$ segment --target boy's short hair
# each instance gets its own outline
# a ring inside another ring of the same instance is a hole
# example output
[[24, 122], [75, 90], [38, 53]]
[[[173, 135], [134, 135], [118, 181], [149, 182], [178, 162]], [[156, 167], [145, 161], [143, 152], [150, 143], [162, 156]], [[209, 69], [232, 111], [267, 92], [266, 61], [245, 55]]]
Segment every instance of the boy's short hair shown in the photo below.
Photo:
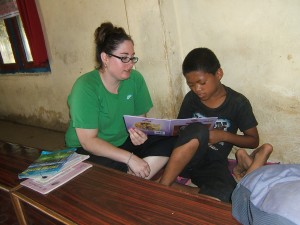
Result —
[[190, 72], [195, 71], [200, 71], [208, 73], [215, 75], [217, 71], [221, 66], [219, 61], [214, 52], [207, 48], [196, 48], [194, 49], [188, 53], [184, 60], [182, 65], [182, 69], [183, 75], [185, 75]]

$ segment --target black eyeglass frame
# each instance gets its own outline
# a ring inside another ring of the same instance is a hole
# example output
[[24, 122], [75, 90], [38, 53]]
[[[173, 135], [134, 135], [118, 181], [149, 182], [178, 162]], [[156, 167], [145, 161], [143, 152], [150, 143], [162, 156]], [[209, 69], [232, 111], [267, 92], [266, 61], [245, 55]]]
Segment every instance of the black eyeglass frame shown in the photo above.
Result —
[[123, 57], [115, 55], [110, 53], [106, 53], [107, 55], [112, 56], [119, 59], [124, 63], [128, 63], [128, 62], [132, 61], [134, 64], [138, 62], [138, 57], [134, 57], [136, 56], [129, 58], [131, 57], [126, 56], [123, 56]]

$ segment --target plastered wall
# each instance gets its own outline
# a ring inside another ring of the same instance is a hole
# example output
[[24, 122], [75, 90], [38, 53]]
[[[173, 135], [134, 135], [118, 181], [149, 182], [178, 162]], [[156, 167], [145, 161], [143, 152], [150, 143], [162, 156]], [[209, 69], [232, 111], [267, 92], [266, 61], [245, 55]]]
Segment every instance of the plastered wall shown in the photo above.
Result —
[[300, 101], [300, 84], [298, 80], [300, 69], [299, 55], [300, 51], [299, 37], [300, 3], [296, 0], [245, 1], [231, 0], [223, 1], [187, 0], [90, 0], [86, 1], [74, 0], [36, 0], [43, 27], [52, 73], [35, 75], [25, 74], [0, 76], [0, 118], [56, 130], [65, 130], [68, 122], [69, 114], [66, 102], [68, 94], [76, 78], [95, 67], [93, 35], [95, 28], [105, 21], [110, 21], [125, 28], [132, 36], [135, 42], [135, 51], [140, 60], [135, 66], [144, 76], [148, 85], [155, 105], [148, 115], [152, 117], [175, 118], [184, 94], [188, 91], [181, 73], [181, 63], [186, 54], [195, 47], [209, 47], [217, 54], [224, 71], [223, 83], [246, 95], [251, 102], [259, 124], [261, 143], [270, 141], [274, 146], [274, 152], [270, 160], [291, 163], [300, 163], [299, 145]]

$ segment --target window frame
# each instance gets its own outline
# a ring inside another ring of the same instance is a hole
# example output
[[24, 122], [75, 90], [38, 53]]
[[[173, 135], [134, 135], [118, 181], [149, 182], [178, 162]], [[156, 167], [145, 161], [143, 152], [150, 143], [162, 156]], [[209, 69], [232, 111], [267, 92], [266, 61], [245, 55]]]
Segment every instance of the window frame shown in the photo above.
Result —
[[0, 75], [2, 74], [21, 73], [32, 73], [51, 72], [49, 62], [47, 62], [42, 64], [36, 65], [32, 62], [27, 61], [25, 50], [22, 39], [18, 21], [17, 16], [9, 18], [3, 20], [9, 37], [9, 39], [15, 60], [15, 63], [4, 64], [0, 51]]

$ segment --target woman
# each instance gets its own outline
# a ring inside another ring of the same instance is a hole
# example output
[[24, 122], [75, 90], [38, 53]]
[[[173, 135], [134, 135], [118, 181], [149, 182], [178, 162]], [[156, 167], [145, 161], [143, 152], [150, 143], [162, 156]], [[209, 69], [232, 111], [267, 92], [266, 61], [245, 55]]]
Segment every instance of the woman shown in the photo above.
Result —
[[125, 172], [131, 173], [136, 176], [148, 179], [152, 178], [166, 163], [172, 151], [175, 139], [174, 137], [147, 136], [141, 130], [131, 128], [127, 132], [123, 119], [123, 115], [135, 115], [144, 116], [150, 110], [153, 105], [149, 92], [143, 77], [139, 72], [133, 69], [134, 64], [139, 60], [135, 55], [133, 41], [129, 35], [127, 35], [123, 28], [113, 26], [109, 21], [98, 27], [95, 32], [96, 56], [99, 67], [92, 71], [83, 75], [77, 79], [68, 98], [68, 102], [70, 109], [70, 123], [66, 135], [66, 144], [70, 147], [78, 147], [77, 152], [90, 155], [90, 160], [99, 164]]

